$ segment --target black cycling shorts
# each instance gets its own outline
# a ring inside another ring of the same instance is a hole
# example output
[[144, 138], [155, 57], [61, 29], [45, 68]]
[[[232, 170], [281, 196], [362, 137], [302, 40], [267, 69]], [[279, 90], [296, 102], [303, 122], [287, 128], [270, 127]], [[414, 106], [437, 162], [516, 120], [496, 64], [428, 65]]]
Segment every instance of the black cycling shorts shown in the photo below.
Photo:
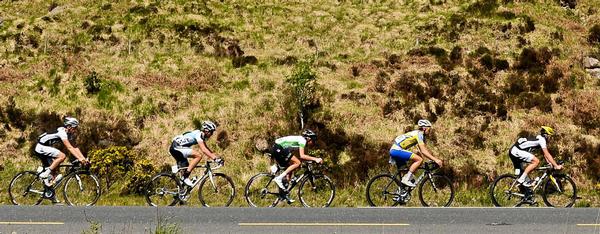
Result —
[[174, 141], [170, 146], [169, 151], [169, 152], [176, 161], [179, 168], [187, 168], [189, 165], [189, 163], [187, 159], [180, 151], [176, 150], [175, 149], [176, 145]]
[[50, 156], [38, 153], [34, 151], [34, 155], [40, 159], [42, 163], [42, 166], [45, 168], [50, 166], [54, 160], [54, 158]]
[[292, 156], [292, 155], [289, 149], [283, 147], [277, 144], [273, 144], [271, 148], [271, 157], [282, 167], [287, 167]]

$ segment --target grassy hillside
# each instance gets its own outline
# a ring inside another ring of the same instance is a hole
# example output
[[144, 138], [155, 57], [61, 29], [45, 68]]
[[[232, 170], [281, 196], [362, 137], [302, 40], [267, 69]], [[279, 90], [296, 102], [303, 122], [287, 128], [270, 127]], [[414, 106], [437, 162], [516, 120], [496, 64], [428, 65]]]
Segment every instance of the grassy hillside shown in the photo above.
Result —
[[[427, 118], [434, 122], [434, 134], [430, 141], [432, 151], [446, 162], [445, 172], [454, 178], [460, 190], [455, 205], [490, 205], [484, 190], [497, 174], [513, 171], [506, 151], [518, 135], [536, 132], [540, 125], [553, 126], [559, 134], [551, 140], [550, 150], [557, 158], [568, 161], [568, 170], [583, 191], [581, 206], [600, 205], [597, 193], [600, 176], [600, 80], [587, 73], [582, 61], [589, 56], [600, 58], [600, 30], [592, 30], [600, 24], [599, 0], [562, 1], [554, 0], [531, 1], [491, 0], [467, 1], [424, 0], [404, 1], [303, 1], [299, 2], [209, 1], [198, 3], [183, 1], [39, 1], [0, 1], [0, 98], [0, 149], [1, 201], [5, 202], [7, 183], [17, 170], [35, 167], [39, 162], [28, 153], [37, 135], [56, 126], [64, 115], [73, 115], [83, 121], [78, 144], [86, 152], [111, 146], [126, 146], [158, 168], [174, 162], [167, 152], [171, 137], [193, 128], [203, 119], [212, 119], [221, 126], [208, 145], [227, 160], [226, 174], [234, 175], [239, 191], [253, 174], [266, 170], [269, 161], [261, 155], [262, 146], [279, 136], [298, 133], [300, 127], [291, 80], [303, 66], [316, 75], [314, 89], [306, 103], [307, 126], [320, 134], [316, 153], [326, 159], [339, 189], [335, 204], [339, 206], [365, 206], [364, 189], [368, 177], [387, 169], [387, 152], [393, 137], [413, 128], [416, 119]], [[100, 204], [140, 204], [144, 201], [134, 195], [120, 196], [127, 183], [121, 182], [100, 200]], [[235, 205], [246, 205], [239, 195]]]

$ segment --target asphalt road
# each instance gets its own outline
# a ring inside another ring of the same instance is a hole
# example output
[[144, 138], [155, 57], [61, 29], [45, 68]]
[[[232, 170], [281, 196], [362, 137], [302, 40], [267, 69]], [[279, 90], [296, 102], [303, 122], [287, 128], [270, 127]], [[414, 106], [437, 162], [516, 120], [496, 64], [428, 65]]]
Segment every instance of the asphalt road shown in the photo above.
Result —
[[85, 230], [90, 230], [91, 222], [100, 222], [102, 233], [153, 233], [159, 221], [163, 224], [175, 224], [185, 233], [367, 233], [543, 233], [600, 233], [600, 208], [578, 208], [564, 209], [542, 208], [389, 208], [385, 209], [373, 208], [241, 208], [198, 208], [176, 207], [163, 208], [143, 207], [76, 207], [54, 206], [0, 206], [0, 233], [80, 233]]

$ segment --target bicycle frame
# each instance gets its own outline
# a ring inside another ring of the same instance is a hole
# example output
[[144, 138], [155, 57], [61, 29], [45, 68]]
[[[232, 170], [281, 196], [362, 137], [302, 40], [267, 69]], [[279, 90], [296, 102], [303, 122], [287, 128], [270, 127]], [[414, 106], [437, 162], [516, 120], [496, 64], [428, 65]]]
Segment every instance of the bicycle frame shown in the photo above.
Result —
[[[533, 195], [541, 185], [545, 182], [547, 177], [553, 183], [558, 190], [559, 192], [563, 192], [557, 182], [553, 175], [549, 173], [554, 169], [550, 166], [545, 166], [537, 168], [536, 167], [535, 171], [544, 171], [544, 173], [539, 178], [534, 185], [531, 191], [532, 191]], [[507, 193], [510, 193], [513, 195], [520, 197], [525, 197], [525, 194], [519, 193], [511, 193], [512, 190], [518, 183], [516, 179], [515, 179], [511, 185], [511, 186], [508, 191], [504, 191]]]
[[[198, 165], [194, 168], [205, 168], [203, 175], [196, 181], [192, 187], [186, 194], [188, 193], [199, 184], [199, 182], [206, 178], [207, 177], [209, 177], [211, 184], [216, 191], [217, 188], [214, 182], [213, 175], [213, 170], [219, 169], [223, 165], [219, 165], [215, 167], [211, 167], [210, 164], [213, 162], [208, 161], [207, 160], [205, 165]], [[187, 170], [186, 166], [181, 168], [178, 168], [177, 172], [173, 173], [175, 174], [182, 171]]]

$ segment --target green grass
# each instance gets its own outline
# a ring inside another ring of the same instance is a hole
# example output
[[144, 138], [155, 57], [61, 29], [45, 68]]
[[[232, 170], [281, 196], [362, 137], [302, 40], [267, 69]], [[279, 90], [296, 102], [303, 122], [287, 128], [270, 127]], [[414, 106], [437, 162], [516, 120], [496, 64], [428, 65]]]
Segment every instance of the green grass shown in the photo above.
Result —
[[[486, 11], [466, 10], [478, 1], [448, 1], [436, 4], [426, 1], [360, 3], [356, 1], [337, 3], [326, 1], [263, 3], [245, 0], [234, 2], [104, 2], [44, 0], [40, 2], [0, 2], [3, 23], [0, 27], [0, 128], [3, 132], [0, 179], [9, 181], [18, 169], [11, 165], [32, 169], [38, 165], [29, 156], [29, 140], [34, 138], [44, 120], [34, 119], [42, 113], [75, 114], [82, 120], [108, 126], [97, 131], [102, 136], [85, 149], [117, 144], [129, 144], [157, 165], [174, 161], [166, 151], [172, 137], [194, 127], [194, 120], [212, 119], [220, 123], [220, 130], [227, 133], [229, 144], [209, 140], [209, 147], [228, 161], [225, 171], [233, 175], [239, 193], [250, 175], [266, 170], [266, 165], [255, 146], [258, 140], [270, 141], [279, 136], [298, 133], [295, 110], [290, 108], [291, 93], [286, 78], [293, 74], [295, 65], [276, 63], [289, 56], [301, 60], [313, 58], [318, 47], [319, 55], [312, 67], [319, 89], [315, 94], [319, 102], [307, 125], [326, 135], [319, 144], [325, 158], [339, 169], [333, 177], [340, 180], [335, 206], [365, 206], [364, 185], [368, 179], [360, 163], [373, 170], [387, 161], [386, 148], [392, 138], [413, 127], [414, 119], [425, 118], [435, 119], [435, 138], [430, 141], [431, 150], [445, 160], [458, 181], [459, 188], [456, 206], [490, 205], [482, 188], [465, 185], [468, 174], [488, 178], [512, 168], [506, 152], [520, 130], [535, 132], [538, 124], [551, 124], [563, 134], [552, 154], [570, 160], [584, 194], [590, 194], [580, 205], [600, 205], [593, 197], [593, 185], [598, 182], [592, 148], [577, 149], [583, 133], [589, 145], [598, 145], [599, 126], [583, 126], [582, 121], [600, 118], [592, 108], [586, 108], [577, 94], [598, 95], [598, 81], [588, 77], [580, 65], [581, 58], [595, 50], [586, 41], [587, 29], [600, 22], [600, 13], [589, 10], [600, 4], [599, 0], [581, 0], [575, 10], [564, 9], [553, 1], [500, 3]], [[558, 68], [565, 77], [558, 91], [550, 95], [552, 112], [541, 112], [519, 106], [517, 96], [507, 95], [508, 77], [513, 74], [528, 80], [527, 72], [514, 69], [523, 47], [541, 48], [545, 46], [560, 52], [548, 66]], [[449, 70], [441, 66], [446, 57], [407, 56], [409, 50], [431, 46], [445, 49], [448, 54], [456, 45], [463, 49], [462, 61]], [[491, 57], [507, 60], [512, 67], [504, 71], [481, 71], [478, 57], [469, 57], [476, 49], [483, 46], [489, 48]], [[258, 64], [235, 69], [229, 57], [216, 54], [217, 47], [226, 48], [231, 45], [238, 45], [246, 56], [256, 56]], [[120, 204], [145, 205], [141, 196], [122, 196], [116, 188], [102, 196], [98, 204], [115, 205]], [[7, 118], [7, 104], [11, 97], [28, 119], [23, 130]], [[97, 94], [87, 94], [83, 82], [93, 71], [105, 82]], [[482, 103], [495, 103], [496, 98], [508, 112], [505, 118], [492, 112], [475, 110]], [[65, 7], [64, 11], [50, 19], [42, 20], [52, 2]], [[440, 72], [457, 80], [452, 84], [422, 78]], [[114, 138], [118, 132], [124, 132], [141, 141], [133, 143]], [[528, 16], [535, 24], [535, 31], [521, 32]], [[341, 99], [351, 91], [366, 95], [360, 100]], [[351, 77], [352, 67], [360, 67], [360, 77]], [[239, 195], [234, 202], [234, 206], [245, 206], [245, 202]], [[552, 39], [551, 34], [559, 31], [564, 40]], [[399, 55], [396, 64], [390, 64], [390, 55]], [[377, 80], [380, 73], [388, 74], [387, 80]], [[408, 84], [401, 82], [413, 76], [417, 77]], [[481, 144], [472, 141], [478, 137], [486, 140]], [[458, 25], [449, 24], [450, 19], [459, 20]], [[478, 92], [481, 86], [490, 92]], [[481, 75], [475, 78], [468, 70]], [[319, 68], [316, 64], [331, 64]]]

